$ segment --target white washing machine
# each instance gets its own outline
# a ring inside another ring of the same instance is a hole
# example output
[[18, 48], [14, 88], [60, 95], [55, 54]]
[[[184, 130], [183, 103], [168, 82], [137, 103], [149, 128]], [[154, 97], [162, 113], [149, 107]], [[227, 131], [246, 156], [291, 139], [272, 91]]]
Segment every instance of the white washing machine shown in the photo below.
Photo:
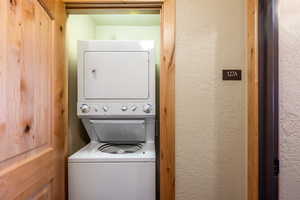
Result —
[[78, 108], [77, 112], [83, 123], [91, 140], [89, 144], [74, 154], [70, 156], [68, 160], [69, 200], [155, 200], [155, 171], [156, 167], [155, 148], [155, 77], [154, 41], [79, 41], [78, 68]]
[[[92, 142], [86, 146], [69, 158], [69, 189], [69, 199], [76, 200], [155, 200], [155, 150], [154, 143], [148, 143], [137, 145], [123, 145], [111, 146], [104, 143]], [[108, 154], [98, 149], [102, 147], [104, 151], [110, 152]], [[124, 153], [127, 151], [131, 151], [134, 153]]]

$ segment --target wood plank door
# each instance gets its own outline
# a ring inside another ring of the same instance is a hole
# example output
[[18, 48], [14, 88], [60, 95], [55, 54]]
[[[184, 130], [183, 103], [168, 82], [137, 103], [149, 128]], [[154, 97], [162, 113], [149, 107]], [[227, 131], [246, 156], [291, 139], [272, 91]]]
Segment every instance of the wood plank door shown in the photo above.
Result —
[[[21, 199], [65, 199], [65, 161], [66, 155], [65, 151], [66, 123], [66, 93], [65, 89], [66, 77], [64, 62], [64, 41], [64, 26], [58, 22], [64, 22], [62, 14], [58, 15], [58, 19], [54, 19], [37, 0], [0, 0], [0, 7], [0, 123], [0, 200]], [[64, 11], [63, 6], [56, 0], [55, 12]]]

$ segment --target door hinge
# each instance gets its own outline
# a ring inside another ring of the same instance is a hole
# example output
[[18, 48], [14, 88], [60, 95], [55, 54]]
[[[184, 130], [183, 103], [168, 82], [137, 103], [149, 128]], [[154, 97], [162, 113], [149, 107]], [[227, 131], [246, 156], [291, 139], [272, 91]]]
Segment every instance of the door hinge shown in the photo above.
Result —
[[278, 176], [280, 172], [280, 164], [279, 159], [274, 159], [273, 164], [273, 170], [274, 176]]

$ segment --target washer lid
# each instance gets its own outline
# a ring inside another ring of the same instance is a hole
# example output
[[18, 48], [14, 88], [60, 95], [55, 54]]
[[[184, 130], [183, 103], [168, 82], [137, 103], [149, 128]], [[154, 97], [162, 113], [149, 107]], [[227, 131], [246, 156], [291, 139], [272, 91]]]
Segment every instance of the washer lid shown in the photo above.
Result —
[[145, 120], [130, 120], [132, 119], [126, 120], [92, 120], [86, 119], [88, 120], [83, 120], [84, 124], [89, 135], [91, 140], [107, 143], [129, 144], [133, 144], [145, 142], [146, 138]]
[[[80, 150], [74, 154], [69, 157], [69, 163], [78, 163], [101, 162], [155, 162], [155, 147], [154, 143], [145, 143], [140, 145], [139, 149], [134, 152], [126, 153], [127, 152], [111, 153], [101, 151], [101, 147], [102, 148], [106, 146], [112, 146], [105, 143], [91, 142]], [[125, 147], [125, 145], [123, 145], [123, 149], [129, 149], [129, 146]], [[115, 148], [117, 149], [121, 149], [122, 148]]]

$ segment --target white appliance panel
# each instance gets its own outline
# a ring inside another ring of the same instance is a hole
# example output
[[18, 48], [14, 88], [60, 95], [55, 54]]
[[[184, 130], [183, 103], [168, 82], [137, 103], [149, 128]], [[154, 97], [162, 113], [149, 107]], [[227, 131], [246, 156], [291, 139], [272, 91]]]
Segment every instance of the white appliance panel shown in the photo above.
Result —
[[94, 130], [93, 130], [97, 136], [98, 140], [98, 141], [102, 142], [117, 143], [137, 143], [145, 142], [146, 138], [146, 129], [145, 120], [117, 120], [113, 119], [115, 120], [90, 120], [90, 123]]
[[77, 113], [80, 118], [114, 118], [133, 117], [137, 118], [144, 117], [150, 118], [155, 116], [155, 62], [154, 41], [111, 41], [89, 40], [87, 41], [78, 41], [78, 96]]
[[105, 119], [96, 118], [92, 119], [87, 118], [82, 120], [83, 124], [86, 129], [91, 141], [104, 142], [114, 142], [112, 141], [121, 142], [130, 142], [134, 141], [145, 142], [154, 142], [155, 134], [155, 119], [151, 118], [131, 119], [122, 120], [118, 119]]
[[69, 200], [81, 200], [85, 199], [90, 200], [155, 200], [155, 162], [131, 162], [127, 163], [69, 163]]
[[84, 61], [84, 92], [85, 98], [92, 99], [145, 99], [149, 97], [149, 56], [148, 52], [142, 51], [137, 51], [135, 52], [85, 52]]

